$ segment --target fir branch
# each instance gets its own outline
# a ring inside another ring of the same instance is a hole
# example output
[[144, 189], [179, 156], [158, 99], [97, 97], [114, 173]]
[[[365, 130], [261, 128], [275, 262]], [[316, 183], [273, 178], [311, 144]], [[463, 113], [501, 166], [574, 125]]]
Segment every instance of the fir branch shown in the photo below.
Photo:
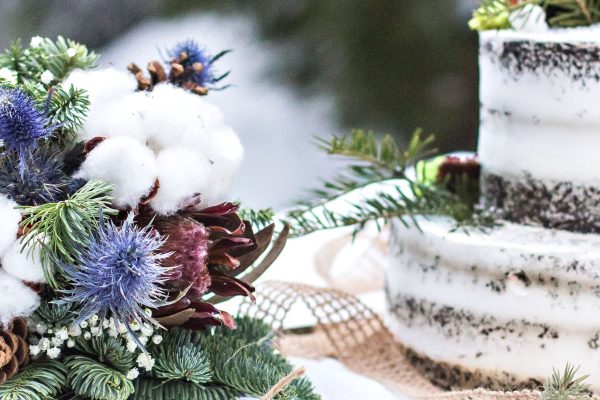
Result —
[[257, 210], [253, 209], [248, 209], [244, 208], [239, 210], [238, 214], [242, 220], [246, 220], [250, 222], [253, 228], [258, 231], [273, 223], [274, 216], [274, 212], [272, 208], [262, 209]]
[[88, 111], [90, 103], [86, 91], [82, 89], [77, 89], [71, 85], [66, 90], [59, 85], [53, 91], [47, 117], [48, 117], [49, 125], [57, 127], [59, 133], [58, 138], [70, 142], [76, 137], [76, 130], [82, 126]]
[[548, 20], [549, 25], [559, 27], [568, 27], [585, 26], [593, 24], [600, 21], [600, 0], [544, 0], [543, 5], [549, 17]]
[[82, 336], [75, 338], [75, 347], [78, 351], [91, 357], [103, 364], [105, 364], [125, 374], [135, 366], [135, 355], [128, 350], [121, 337], [112, 337], [106, 334], [98, 336], [94, 336], [90, 339], [86, 339]]
[[66, 363], [68, 370], [68, 380], [73, 390], [77, 395], [93, 399], [112, 400], [127, 400], [134, 391], [133, 383], [122, 373], [98, 362], [88, 357], [76, 355], [70, 358]]
[[206, 354], [194, 339], [190, 331], [179, 329], [172, 329], [167, 333], [165, 333], [163, 341], [153, 352], [156, 358], [156, 364], [154, 370], [156, 377], [168, 381], [179, 381], [190, 382], [200, 386], [210, 381], [212, 377], [211, 366]]
[[51, 400], [61, 391], [66, 382], [67, 376], [67, 371], [64, 365], [58, 361], [48, 360], [41, 360], [34, 363], [0, 386], [0, 400]]
[[590, 376], [586, 375], [577, 377], [578, 367], [576, 369], [572, 364], [567, 364], [562, 374], [557, 370], [553, 369], [552, 375], [543, 386], [542, 400], [569, 400], [586, 399], [590, 397], [590, 390], [589, 386], [583, 382]]
[[44, 82], [44, 86], [48, 87], [62, 81], [73, 69], [87, 69], [94, 66], [98, 56], [83, 45], [72, 40], [59, 36], [56, 41], [46, 38], [42, 39], [36, 47], [23, 48], [21, 41], [14, 41], [6, 52], [0, 56], [0, 68], [7, 67], [17, 73], [17, 82], [20, 84], [39, 83], [44, 72], [48, 71], [52, 73], [53, 79], [49, 82]]
[[[324, 188], [312, 192], [317, 200], [300, 202], [300, 207], [288, 213], [288, 222], [291, 227], [291, 236], [301, 236], [317, 231], [349, 226], [354, 226], [357, 233], [370, 221], [374, 221], [379, 229], [396, 217], [404, 224], [416, 223], [415, 217], [421, 215], [447, 215], [455, 219], [458, 225], [491, 224], [490, 220], [473, 212], [472, 205], [464, 201], [459, 195], [450, 192], [440, 185], [428, 184], [422, 182], [407, 172], [409, 166], [431, 153], [429, 146], [433, 140], [432, 136], [422, 139], [420, 131], [416, 131], [406, 149], [402, 149], [391, 136], [384, 136], [379, 143], [373, 134], [356, 131], [348, 137], [334, 138], [329, 141], [321, 141], [323, 149], [333, 155], [339, 155], [356, 159], [362, 163], [350, 165], [346, 174], [324, 183]], [[385, 183], [388, 190], [378, 190], [377, 192], [360, 194], [356, 200], [345, 200], [343, 210], [336, 210], [331, 202], [355, 190], [364, 188], [374, 183]]]
[[39, 247], [41, 260], [44, 266], [44, 271], [47, 282], [54, 289], [61, 287], [60, 279], [62, 275], [58, 264], [61, 262], [72, 263], [76, 261], [78, 248], [84, 248], [89, 238], [96, 232], [101, 215], [114, 215], [117, 211], [110, 208], [112, 186], [98, 180], [92, 180], [67, 199], [56, 203], [49, 203], [36, 206], [27, 206], [21, 207], [24, 218], [21, 225], [26, 234], [22, 237], [21, 242], [24, 249], [28, 247], [32, 248]]
[[37, 317], [47, 325], [50, 326], [70, 326], [77, 317], [77, 312], [73, 304], [57, 304], [48, 299], [48, 301], [43, 301], [37, 309], [35, 313]]
[[142, 377], [134, 381], [135, 392], [132, 396], [130, 400], [182, 400], [186, 399], [201, 400], [229, 400], [239, 398], [240, 392], [228, 387], [220, 385], [215, 385], [199, 386], [192, 383], [177, 381], [171, 381], [167, 382], [157, 379]]

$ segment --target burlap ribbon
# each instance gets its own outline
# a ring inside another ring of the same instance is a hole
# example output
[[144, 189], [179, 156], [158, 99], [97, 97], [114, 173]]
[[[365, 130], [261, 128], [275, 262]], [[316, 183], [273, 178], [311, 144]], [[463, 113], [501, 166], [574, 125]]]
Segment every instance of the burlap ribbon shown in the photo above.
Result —
[[[528, 390], [507, 392], [491, 391], [485, 389], [445, 391], [435, 386], [423, 376], [407, 361], [402, 345], [396, 341], [379, 316], [354, 296], [335, 289], [321, 288], [301, 284], [278, 282], [268, 282], [258, 287], [256, 304], [244, 303], [241, 307], [241, 313], [255, 317], [262, 318], [278, 333], [276, 343], [283, 354], [308, 358], [334, 357], [354, 371], [381, 382], [411, 398], [427, 400], [480, 399], [510, 399], [527, 400], [540, 399], [541, 392]], [[294, 308], [304, 308], [314, 319], [314, 326], [297, 329], [284, 329], [285, 320]]]

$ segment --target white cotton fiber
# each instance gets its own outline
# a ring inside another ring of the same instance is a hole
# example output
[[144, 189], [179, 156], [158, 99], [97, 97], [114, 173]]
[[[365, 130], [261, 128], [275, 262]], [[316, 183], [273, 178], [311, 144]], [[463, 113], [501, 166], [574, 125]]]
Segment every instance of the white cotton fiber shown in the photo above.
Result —
[[219, 109], [199, 96], [170, 84], [160, 84], [155, 87], [150, 96], [146, 121], [150, 139], [149, 144], [156, 152], [174, 145], [192, 145], [198, 147], [210, 140], [213, 133], [225, 126], [223, 115]]
[[64, 82], [63, 85], [67, 87], [72, 84], [77, 88], [86, 90], [90, 100], [92, 110], [96, 105], [100, 105], [106, 101], [113, 99], [120, 98], [134, 91], [137, 87], [137, 82], [134, 76], [128, 71], [124, 69], [122, 71], [114, 68], [105, 68], [107, 69], [78, 70], [73, 71]]
[[89, 90], [92, 107], [86, 123], [80, 133], [81, 138], [85, 140], [100, 136], [108, 138], [89, 154], [77, 176], [85, 178], [99, 178], [115, 185], [115, 206], [122, 208], [135, 206], [143, 195], [147, 194], [153, 185], [156, 177], [160, 178], [160, 187], [157, 195], [150, 204], [158, 212], [164, 214], [174, 213], [187, 200], [198, 193], [202, 193], [203, 205], [208, 206], [223, 200], [233, 177], [239, 168], [243, 157], [243, 148], [236, 134], [225, 122], [222, 112], [203, 97], [168, 83], [156, 85], [151, 92], [135, 92], [136, 80], [127, 73], [111, 69], [73, 73], [68, 82]]
[[198, 156], [197, 152], [181, 147], [166, 149], [159, 153], [157, 160], [159, 170], [160, 188], [157, 194], [152, 200], [150, 204], [154, 210], [161, 214], [171, 214], [177, 211], [185, 201], [199, 193], [202, 195], [203, 203], [208, 191], [210, 192], [209, 182], [212, 166], [208, 159]]
[[0, 195], [0, 256], [6, 252], [16, 239], [20, 222], [22, 217], [20, 211], [16, 208], [18, 204], [4, 196]]
[[88, 140], [98, 136], [105, 137], [128, 136], [145, 144], [148, 138], [148, 125], [145, 121], [145, 115], [148, 111], [148, 94], [145, 92], [131, 92], [122, 97], [103, 102], [96, 103], [79, 134], [83, 140]]
[[17, 317], [27, 317], [33, 313], [39, 304], [39, 298], [36, 293], [19, 280], [9, 275], [1, 269], [0, 272], [0, 324], [7, 325], [13, 319]]
[[123, 208], [136, 207], [142, 197], [148, 194], [154, 185], [155, 181], [159, 175], [155, 155], [149, 148], [129, 137], [119, 136], [104, 140], [91, 151], [82, 165], [76, 176], [85, 179], [97, 178], [114, 185], [113, 202], [117, 208]]
[[32, 249], [26, 248], [22, 251], [21, 250], [22, 245], [19, 240], [16, 240], [4, 254], [0, 259], [1, 265], [5, 272], [14, 277], [23, 281], [35, 283], [41, 283], [45, 282], [42, 264], [41, 264], [39, 252], [39, 246], [37, 246]]

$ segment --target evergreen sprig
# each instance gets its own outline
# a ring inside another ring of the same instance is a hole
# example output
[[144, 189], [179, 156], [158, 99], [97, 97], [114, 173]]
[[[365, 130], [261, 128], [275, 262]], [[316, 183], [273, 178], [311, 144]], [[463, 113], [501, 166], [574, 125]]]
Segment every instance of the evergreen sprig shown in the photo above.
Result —
[[41, 76], [47, 71], [52, 72], [53, 79], [44, 84], [48, 87], [63, 80], [73, 69], [87, 69], [94, 66], [98, 57], [94, 52], [88, 50], [86, 46], [69, 39], [60, 36], [54, 41], [48, 38], [40, 38], [38, 43], [33, 47], [24, 48], [20, 40], [13, 42], [6, 52], [0, 55], [0, 68], [9, 68], [17, 74], [17, 83], [24, 84], [41, 81]]
[[62, 389], [66, 383], [67, 377], [67, 369], [61, 362], [52, 360], [41, 360], [35, 362], [24, 370], [20, 371], [17, 375], [0, 386], [0, 400], [51, 400], [55, 398]]
[[61, 86], [57, 86], [52, 93], [47, 117], [50, 125], [55, 127], [61, 135], [55, 135], [60, 139], [71, 141], [75, 139], [77, 129], [81, 128], [89, 109], [90, 103], [86, 90], [76, 88], [71, 84], [66, 90]]
[[590, 390], [589, 386], [583, 382], [590, 376], [586, 375], [577, 377], [578, 368], [568, 363], [562, 373], [558, 370], [554, 369], [552, 375], [543, 386], [542, 400], [573, 400], [589, 398]]
[[107, 365], [125, 374], [135, 366], [135, 358], [134, 354], [128, 350], [121, 337], [112, 337], [105, 334], [100, 336], [94, 336], [89, 339], [80, 336], [75, 339], [75, 348], [80, 352], [88, 355], [99, 362]]
[[230, 400], [239, 398], [241, 393], [230, 387], [213, 385], [200, 386], [192, 383], [179, 381], [165, 381], [158, 379], [143, 377], [134, 381], [135, 393], [132, 395], [130, 400], [181, 400], [185, 399], [202, 400]]
[[122, 373], [88, 357], [78, 355], [70, 358], [66, 363], [68, 370], [68, 381], [71, 386], [73, 391], [78, 395], [95, 400], [127, 400], [135, 390], [132, 382]]
[[255, 230], [260, 230], [274, 222], [273, 221], [274, 217], [274, 212], [272, 208], [260, 209], [257, 210], [253, 209], [243, 208], [238, 211], [238, 215], [240, 216], [242, 220], [246, 220], [250, 222]]
[[56, 304], [46, 297], [47, 301], [41, 302], [40, 306], [36, 309], [35, 316], [49, 326], [70, 326], [77, 317], [77, 313], [73, 304]]
[[[328, 154], [341, 156], [357, 160], [359, 163], [349, 165], [347, 173], [323, 184], [324, 188], [312, 191], [315, 200], [301, 202], [299, 208], [287, 213], [293, 236], [301, 236], [317, 231], [337, 228], [345, 226], [355, 226], [355, 233], [362, 229], [368, 222], [373, 221], [380, 228], [394, 218], [398, 218], [403, 224], [416, 223], [415, 217], [419, 215], [448, 215], [455, 219], [459, 225], [490, 223], [484, 218], [473, 212], [472, 205], [465, 202], [457, 194], [449, 192], [441, 186], [422, 182], [416, 178], [419, 174], [409, 172], [409, 167], [433, 152], [430, 146], [434, 138], [430, 136], [423, 139], [421, 131], [417, 130], [407, 146], [403, 149], [389, 134], [378, 140], [374, 134], [361, 131], [354, 131], [349, 135], [320, 141], [321, 146]], [[374, 183], [384, 183], [388, 186], [387, 190], [379, 189], [375, 191], [361, 193], [356, 199], [345, 201], [337, 207], [331, 203], [352, 191], [365, 188]]]
[[113, 215], [117, 212], [110, 207], [112, 186], [98, 180], [92, 180], [64, 201], [36, 206], [27, 206], [21, 207], [24, 218], [21, 225], [26, 234], [22, 237], [21, 242], [24, 249], [29, 248], [40, 247], [40, 257], [43, 264], [46, 281], [54, 289], [60, 288], [60, 269], [57, 264], [61, 262], [71, 263], [75, 262], [77, 254], [72, 253], [78, 248], [83, 248], [91, 236], [96, 232], [101, 215]]
[[600, 21], [600, 0], [521, 0], [515, 3], [509, 0], [482, 0], [480, 6], [474, 10], [472, 19], [469, 22], [470, 28], [479, 31], [497, 29], [507, 29], [512, 27], [509, 18], [510, 13], [520, 8], [530, 5], [537, 5], [543, 7], [546, 15], [546, 19], [549, 25], [555, 27], [565, 27], [563, 28], [591, 25]]

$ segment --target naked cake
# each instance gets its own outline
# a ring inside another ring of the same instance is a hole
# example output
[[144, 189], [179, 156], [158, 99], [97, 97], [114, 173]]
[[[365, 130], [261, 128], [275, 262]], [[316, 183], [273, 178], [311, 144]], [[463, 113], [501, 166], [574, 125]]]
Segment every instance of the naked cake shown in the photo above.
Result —
[[407, 228], [399, 223], [392, 225], [391, 249], [392, 261], [386, 283], [390, 327], [404, 346], [410, 359], [435, 382], [446, 387], [484, 387], [500, 389], [537, 386], [556, 368], [561, 368], [568, 362], [580, 366], [580, 372], [590, 375], [589, 382], [595, 390], [600, 390], [600, 321], [597, 317], [600, 305], [600, 84], [600, 27], [594, 26], [536, 31], [505, 29], [480, 32], [480, 123], [478, 155], [481, 166], [481, 205], [499, 217], [499, 224], [489, 229], [475, 227], [455, 230], [452, 220], [444, 217], [418, 218], [416, 226]]

